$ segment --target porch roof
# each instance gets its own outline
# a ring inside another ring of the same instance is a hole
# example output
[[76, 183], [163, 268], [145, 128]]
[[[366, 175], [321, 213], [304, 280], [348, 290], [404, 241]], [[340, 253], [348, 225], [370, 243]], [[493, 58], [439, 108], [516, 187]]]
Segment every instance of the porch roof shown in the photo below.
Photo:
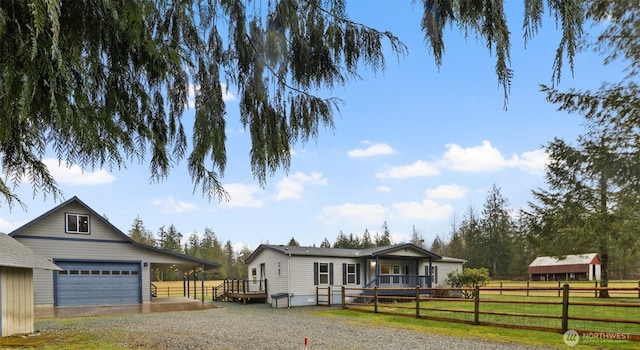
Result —
[[363, 258], [390, 257], [402, 259], [413, 258], [423, 259], [442, 260], [442, 257], [425, 249], [409, 243], [402, 244], [361, 249], [330, 248], [308, 247], [277, 245], [261, 244], [244, 262], [248, 264], [263, 251], [268, 249], [284, 254], [282, 255], [301, 256], [334, 257], [351, 258]]

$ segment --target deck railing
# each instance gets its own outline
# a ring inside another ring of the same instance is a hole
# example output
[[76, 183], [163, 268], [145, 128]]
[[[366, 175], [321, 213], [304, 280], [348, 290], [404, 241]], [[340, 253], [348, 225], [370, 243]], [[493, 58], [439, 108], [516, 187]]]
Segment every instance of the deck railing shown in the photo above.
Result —
[[379, 275], [365, 285], [365, 288], [371, 288], [377, 286], [383, 288], [413, 288], [417, 286], [420, 287], [431, 287], [431, 276], [427, 275]]

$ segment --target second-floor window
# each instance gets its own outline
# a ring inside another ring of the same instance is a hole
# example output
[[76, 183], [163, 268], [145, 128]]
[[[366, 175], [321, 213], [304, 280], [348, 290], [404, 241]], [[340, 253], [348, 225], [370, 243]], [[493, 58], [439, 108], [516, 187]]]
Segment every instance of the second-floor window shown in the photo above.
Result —
[[66, 233], [89, 233], [89, 215], [66, 213]]

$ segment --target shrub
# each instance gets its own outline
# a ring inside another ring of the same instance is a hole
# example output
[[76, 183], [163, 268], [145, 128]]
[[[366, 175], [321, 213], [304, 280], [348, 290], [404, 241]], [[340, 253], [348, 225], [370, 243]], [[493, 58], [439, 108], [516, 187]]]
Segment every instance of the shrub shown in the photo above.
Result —
[[[452, 288], [472, 288], [485, 286], [490, 279], [488, 268], [466, 268], [461, 272], [453, 271], [447, 275], [447, 279], [445, 283], [449, 284]], [[475, 290], [471, 289], [462, 289], [461, 292], [465, 298], [473, 298], [475, 295]]]

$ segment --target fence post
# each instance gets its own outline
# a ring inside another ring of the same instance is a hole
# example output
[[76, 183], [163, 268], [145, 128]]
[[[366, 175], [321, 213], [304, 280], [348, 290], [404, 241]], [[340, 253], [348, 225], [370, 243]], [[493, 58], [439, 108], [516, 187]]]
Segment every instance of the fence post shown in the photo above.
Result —
[[480, 293], [479, 286], [475, 285], [474, 302], [474, 324], [479, 324], [479, 317]]
[[569, 299], [569, 284], [564, 284], [563, 289], [562, 313], [562, 333], [565, 333], [568, 329], [568, 321]]
[[596, 279], [595, 284], [595, 293], [594, 297], [597, 298], [598, 296], [598, 282]]
[[341, 288], [341, 298], [342, 308], [345, 309], [346, 309], [346, 301], [345, 292], [345, 288], [343, 285]]
[[416, 286], [416, 297], [415, 295], [416, 301], [416, 318], [419, 318], [420, 316], [420, 290], [419, 286]]
[[558, 297], [562, 296], [561, 295], [561, 283], [562, 282], [558, 281]]
[[332, 300], [332, 295], [331, 286], [328, 286], [327, 291], [328, 289], [328, 305], [330, 308]]
[[528, 279], [526, 285], [527, 286], [526, 295], [528, 298], [529, 294], [530, 282]]
[[319, 298], [319, 288], [320, 287], [316, 286], [316, 305], [317, 307], [320, 303]]
[[638, 298], [640, 298], [640, 280], [638, 283]]
[[503, 287], [503, 283], [504, 282], [500, 281], [500, 294], [502, 297], [503, 293], [502, 289]]
[[378, 288], [376, 285], [374, 288], [374, 313], [378, 313]]

